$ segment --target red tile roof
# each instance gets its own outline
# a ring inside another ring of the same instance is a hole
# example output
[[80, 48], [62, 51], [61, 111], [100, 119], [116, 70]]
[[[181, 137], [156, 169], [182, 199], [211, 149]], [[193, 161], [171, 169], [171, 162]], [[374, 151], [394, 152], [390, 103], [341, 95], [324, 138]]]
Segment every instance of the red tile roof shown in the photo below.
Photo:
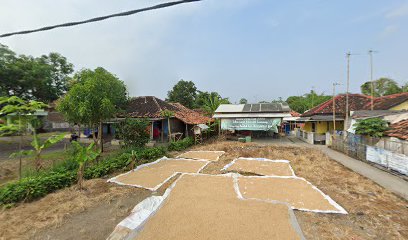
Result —
[[[360, 94], [349, 94], [349, 111], [364, 110], [368, 107], [365, 106], [370, 103], [371, 97], [366, 95]], [[315, 115], [325, 115], [333, 113], [333, 98], [307, 111], [300, 116], [303, 117], [309, 117]], [[336, 114], [341, 116], [345, 116], [346, 102], [346, 94], [340, 94], [335, 97], [335, 110]]]
[[301, 114], [295, 111], [291, 110], [290, 113], [292, 117], [300, 117], [301, 115]]
[[408, 140], [408, 119], [406, 119], [401, 121], [390, 125], [390, 130], [386, 130], [385, 134], [390, 137], [394, 137], [405, 140]]
[[162, 118], [161, 113], [165, 110], [174, 112], [174, 117], [188, 124], [206, 124], [211, 119], [193, 110], [187, 108], [179, 103], [169, 103], [157, 98], [153, 96], [143, 96], [134, 98], [129, 101], [128, 106], [126, 110], [126, 114], [119, 114], [120, 117], [125, 117], [125, 116], [137, 118]]
[[[388, 110], [406, 101], [408, 101], [408, 92], [403, 92], [405, 93], [400, 93], [384, 96], [375, 98], [374, 101], [374, 110]], [[367, 109], [370, 109], [371, 103], [369, 103], [366, 105]]]

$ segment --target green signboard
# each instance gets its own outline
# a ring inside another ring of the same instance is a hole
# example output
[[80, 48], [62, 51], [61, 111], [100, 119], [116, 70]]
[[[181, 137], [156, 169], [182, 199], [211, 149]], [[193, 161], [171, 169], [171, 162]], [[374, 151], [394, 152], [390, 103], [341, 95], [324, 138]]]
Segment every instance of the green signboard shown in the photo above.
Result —
[[272, 131], [278, 133], [278, 127], [281, 123], [281, 119], [279, 118], [230, 118], [225, 119], [221, 119], [221, 129], [224, 130], [242, 130], [263, 131]]

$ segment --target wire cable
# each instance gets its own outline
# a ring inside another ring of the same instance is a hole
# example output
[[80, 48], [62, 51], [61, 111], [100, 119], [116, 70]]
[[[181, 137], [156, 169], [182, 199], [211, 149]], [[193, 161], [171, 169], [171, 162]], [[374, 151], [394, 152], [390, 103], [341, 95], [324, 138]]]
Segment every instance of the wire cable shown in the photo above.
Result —
[[70, 22], [56, 25], [49, 26], [31, 30], [27, 30], [8, 33], [2, 34], [1, 33], [0, 38], [9, 37], [9, 36], [18, 35], [28, 34], [37, 32], [48, 31], [57, 28], [69, 27], [77, 25], [86, 24], [88, 23], [102, 21], [110, 18], [127, 16], [146, 11], [156, 10], [158, 9], [170, 7], [176, 5], [193, 2], [197, 2], [202, 0], [183, 0], [179, 1], [170, 2], [159, 4], [149, 7], [133, 10], [118, 13], [99, 17], [92, 18], [87, 20], [74, 22]]

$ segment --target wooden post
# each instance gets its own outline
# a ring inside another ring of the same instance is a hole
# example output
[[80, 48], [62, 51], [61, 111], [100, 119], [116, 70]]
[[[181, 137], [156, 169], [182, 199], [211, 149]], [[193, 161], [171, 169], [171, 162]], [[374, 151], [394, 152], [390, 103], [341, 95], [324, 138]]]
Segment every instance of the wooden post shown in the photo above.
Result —
[[171, 133], [170, 118], [170, 117], [167, 118], [168, 122], [168, 132], [169, 142], [172, 142]]
[[154, 128], [154, 121], [152, 121], [151, 124], [150, 135], [150, 139], [153, 140], [154, 138], [153, 132]]
[[188, 125], [187, 123], [185, 129], [186, 127], [186, 137], [188, 137]]
[[102, 121], [100, 121], [99, 126], [99, 137], [98, 135], [99, 139], [101, 152], [103, 152], [104, 151], [103, 146], [103, 125]]
[[161, 142], [164, 142], [164, 121], [162, 118], [161, 123], [161, 127], [162, 125], [161, 130]]

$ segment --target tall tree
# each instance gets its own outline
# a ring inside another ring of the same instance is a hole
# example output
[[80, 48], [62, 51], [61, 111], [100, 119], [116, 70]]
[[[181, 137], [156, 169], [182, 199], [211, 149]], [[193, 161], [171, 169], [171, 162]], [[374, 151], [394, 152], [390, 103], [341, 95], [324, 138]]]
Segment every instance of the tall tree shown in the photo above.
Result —
[[211, 116], [215, 113], [216, 109], [222, 104], [230, 104], [230, 102], [228, 98], [223, 98], [218, 94], [211, 94], [205, 99], [204, 104], [201, 108]]
[[7, 47], [0, 44], [0, 95], [7, 96], [17, 96], [27, 100], [36, 100], [48, 103], [57, 99], [67, 91], [68, 82], [73, 71], [73, 65], [66, 60], [68, 59], [57, 53], [52, 53], [40, 57], [36, 57], [21, 55], [17, 55]]
[[248, 102], [248, 100], [244, 98], [242, 98], [239, 100], [239, 104], [247, 104]]
[[[4, 134], [12, 134], [18, 132], [20, 136], [18, 147], [18, 151], [21, 152], [22, 150], [22, 136], [26, 126], [22, 124], [23, 121], [32, 120], [36, 117], [30, 115], [38, 110], [44, 109], [47, 105], [41, 102], [33, 101], [27, 101], [15, 96], [10, 97], [0, 97], [0, 106], [2, 106], [0, 110], [0, 117], [9, 115], [13, 115], [17, 117], [17, 124], [0, 124], [0, 137]], [[22, 172], [22, 155], [19, 155], [19, 177], [21, 180]]]
[[177, 102], [189, 108], [194, 108], [195, 104], [195, 100], [197, 93], [197, 89], [195, 85], [192, 81], [187, 81], [181, 80], [175, 85], [174, 85], [173, 89], [168, 92], [168, 96], [166, 100], [166, 101], [173, 102]]
[[99, 67], [93, 71], [88, 69], [83, 70], [74, 75], [74, 83], [71, 88], [64, 97], [60, 99], [57, 105], [57, 109], [64, 114], [65, 118], [70, 122], [86, 125], [93, 129], [99, 128], [98, 132], [99, 134], [97, 140], [94, 133], [94, 141], [96, 145], [99, 142], [101, 148], [103, 148], [102, 141], [102, 122], [107, 119], [114, 117], [117, 112], [122, 108], [127, 101], [127, 92], [125, 84], [114, 75], [103, 68]]
[[406, 82], [402, 87], [402, 92], [408, 92], [408, 82]]
[[[402, 88], [398, 86], [398, 83], [392, 79], [388, 78], [381, 78], [377, 80], [376, 79], [373, 83], [374, 85], [374, 89], [373, 93], [375, 97], [378, 97], [402, 92]], [[371, 81], [363, 83], [360, 88], [362, 93], [367, 95], [371, 95]]]
[[309, 93], [305, 94], [302, 96], [292, 96], [288, 97], [286, 101], [291, 109], [297, 112], [302, 113], [330, 99], [332, 97], [322, 94], [318, 94], [314, 91], [313, 90]]

